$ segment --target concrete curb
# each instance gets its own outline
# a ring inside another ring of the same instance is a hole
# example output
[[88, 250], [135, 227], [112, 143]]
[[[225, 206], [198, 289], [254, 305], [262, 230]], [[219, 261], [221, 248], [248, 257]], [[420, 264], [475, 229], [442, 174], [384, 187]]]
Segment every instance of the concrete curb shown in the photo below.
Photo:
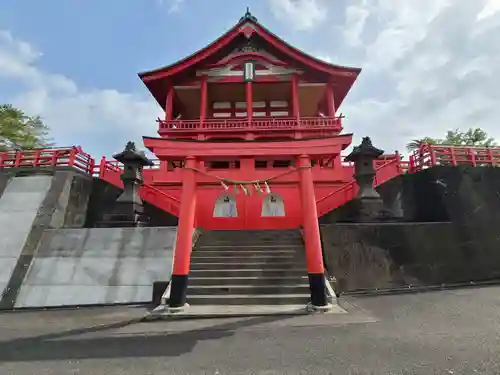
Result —
[[101, 308], [114, 308], [118, 307], [141, 308], [146, 309], [151, 308], [150, 300], [145, 302], [122, 303], [106, 304], [99, 304], [77, 305], [47, 306], [49, 307], [23, 307], [6, 310], [0, 310], [0, 315], [3, 314], [26, 313], [48, 311], [46, 312], [54, 311], [77, 310], [81, 310]]
[[419, 293], [435, 291], [450, 290], [464, 288], [484, 287], [491, 286], [496, 286], [500, 285], [500, 279], [496, 280], [477, 282], [459, 283], [435, 285], [423, 286], [414, 286], [410, 285], [406, 287], [379, 289], [358, 290], [340, 293], [340, 296], [374, 296], [385, 295], [400, 294]]
[[[320, 314], [336, 314], [345, 313], [345, 311], [340, 312], [338, 311], [320, 311], [309, 309], [306, 305], [301, 308], [293, 311], [259, 312], [252, 311], [247, 313], [230, 312], [216, 313], [218, 312], [195, 313], [191, 311], [170, 313], [168, 311], [162, 312], [158, 311], [155, 313], [151, 312], [145, 315], [141, 320], [145, 322], [151, 322], [163, 320], [167, 320], [171, 321], [176, 320], [201, 319], [216, 319], [239, 318], [248, 318], [268, 316], [300, 316]], [[224, 309], [224, 306], [220, 307]]]

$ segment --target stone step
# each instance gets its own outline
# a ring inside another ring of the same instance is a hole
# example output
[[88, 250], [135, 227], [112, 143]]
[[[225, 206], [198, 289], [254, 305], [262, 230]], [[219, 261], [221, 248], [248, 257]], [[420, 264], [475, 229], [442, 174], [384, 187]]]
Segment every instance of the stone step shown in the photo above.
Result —
[[300, 230], [296, 229], [284, 229], [280, 230], [214, 230], [201, 232], [203, 236], [212, 237], [217, 237], [221, 238], [223, 237], [227, 238], [242, 237], [261, 237], [290, 236], [300, 236], [301, 234]]
[[258, 286], [254, 285], [221, 285], [199, 286], [192, 286], [188, 287], [187, 296], [195, 295], [197, 296], [212, 295], [222, 295], [233, 294], [238, 295], [242, 294], [247, 295], [276, 295], [287, 294], [285, 295], [294, 294], [303, 294], [307, 295], [310, 291], [308, 284], [304, 284], [300, 285], [262, 285]]
[[301, 251], [305, 246], [301, 244], [291, 245], [274, 244], [266, 245], [255, 245], [251, 244], [243, 245], [201, 245], [197, 244], [194, 251], [227, 251], [231, 252], [240, 251], [266, 251], [270, 252], [277, 251]]
[[272, 239], [288, 238], [301, 239], [302, 235], [299, 233], [271, 233], [273, 234], [265, 233], [255, 233], [251, 232], [243, 233], [226, 233], [222, 234], [218, 233], [209, 232], [201, 234], [200, 238], [205, 238], [217, 240], [257, 239], [274, 240]]
[[310, 294], [300, 294], [254, 295], [237, 294], [215, 295], [187, 295], [187, 303], [194, 306], [195, 305], [279, 305], [298, 304], [307, 305], [310, 300]]
[[278, 277], [270, 276], [257, 276], [235, 277], [198, 277], [190, 275], [188, 283], [189, 286], [210, 285], [299, 285], [308, 283], [308, 277], [299, 275]]
[[271, 262], [251, 262], [241, 263], [226, 263], [222, 262], [216, 263], [210, 263], [192, 262], [190, 267], [191, 271], [198, 270], [237, 270], [254, 269], [256, 270], [273, 269], [277, 270], [278, 269], [286, 270], [292, 268], [301, 268], [305, 269], [305, 262], [300, 261], [292, 262]]
[[219, 242], [211, 241], [209, 242], [197, 242], [194, 247], [197, 248], [208, 248], [208, 247], [224, 249], [232, 249], [267, 248], [271, 249], [284, 248], [289, 248], [294, 249], [299, 248], [303, 248], [305, 244], [298, 242], [284, 242], [286, 241], [280, 242], [276, 241], [262, 242], [251, 241], [239, 242], [230, 241], [226, 242]]
[[270, 241], [278, 239], [289, 239], [302, 240], [302, 235], [298, 234], [278, 234], [268, 235], [254, 234], [250, 233], [250, 234], [227, 235], [223, 235], [203, 234], [199, 237], [200, 239], [219, 240], [265, 240]]
[[292, 268], [284, 269], [267, 268], [265, 269], [198, 269], [192, 269], [190, 272], [190, 276], [195, 277], [232, 277], [236, 278], [243, 277], [282, 277], [303, 276], [307, 276], [307, 270], [304, 268]]
[[192, 305], [239, 305], [243, 306], [260, 305], [266, 306], [279, 305], [306, 305], [310, 298], [309, 284], [302, 237], [299, 230], [258, 230], [252, 231], [243, 230], [239, 231], [209, 231], [202, 233], [195, 245], [193, 253], [187, 295], [187, 302]]
[[257, 256], [214, 256], [208, 257], [198, 254], [192, 256], [192, 264], [205, 263], [205, 264], [212, 263], [237, 263], [241, 264], [250, 263], [260, 263], [260, 262], [276, 264], [287, 263], [305, 264], [305, 259], [300, 256], [277, 256], [273, 255]]
[[258, 259], [267, 257], [278, 258], [300, 257], [304, 258], [304, 253], [291, 250], [267, 251], [251, 251], [233, 252], [224, 250], [220, 251], [216, 250], [201, 250], [195, 249], [192, 253], [191, 257], [194, 259], [214, 257], [218, 258], [219, 257], [224, 259], [241, 257]]
[[227, 236], [202, 234], [197, 240], [220, 241], [279, 241], [283, 240], [292, 241], [302, 241], [302, 236], [299, 234], [292, 234], [270, 235], [261, 235], [257, 234], [237, 235]]

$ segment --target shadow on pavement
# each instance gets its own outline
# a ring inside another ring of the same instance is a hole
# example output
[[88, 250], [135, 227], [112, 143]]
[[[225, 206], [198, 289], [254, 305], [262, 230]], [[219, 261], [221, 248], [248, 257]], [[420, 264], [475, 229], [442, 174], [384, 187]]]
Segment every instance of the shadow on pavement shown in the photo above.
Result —
[[294, 316], [261, 316], [224, 324], [220, 324], [195, 330], [155, 335], [142, 334], [107, 337], [76, 339], [75, 336], [91, 333], [104, 332], [140, 323], [140, 319], [123, 321], [111, 324], [78, 329], [32, 337], [0, 342], [0, 362], [47, 361], [73, 359], [93, 359], [138, 357], [170, 357], [179, 356], [191, 351], [199, 341], [220, 339], [232, 336], [237, 329], [248, 327], [280, 320], [292, 318]]

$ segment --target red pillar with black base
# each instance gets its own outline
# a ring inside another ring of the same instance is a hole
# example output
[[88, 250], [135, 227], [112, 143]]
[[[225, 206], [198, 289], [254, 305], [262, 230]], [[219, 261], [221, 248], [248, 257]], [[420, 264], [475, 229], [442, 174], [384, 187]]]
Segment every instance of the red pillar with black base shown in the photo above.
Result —
[[197, 166], [195, 157], [187, 157], [183, 173], [182, 182], [181, 203], [179, 216], [176, 246], [174, 252], [173, 267], [169, 303], [169, 307], [174, 308], [179, 308], [184, 306], [186, 302], [186, 295], [190, 265], [190, 261], [193, 242], [192, 238], [195, 219], [196, 203], [196, 177], [194, 169]]
[[306, 155], [301, 155], [298, 159], [298, 163], [300, 178], [300, 192], [302, 204], [303, 216], [303, 226], [306, 256], [311, 296], [311, 305], [319, 307], [323, 307], [328, 305], [324, 272], [324, 268], [321, 243], [313, 179], [310, 158]]

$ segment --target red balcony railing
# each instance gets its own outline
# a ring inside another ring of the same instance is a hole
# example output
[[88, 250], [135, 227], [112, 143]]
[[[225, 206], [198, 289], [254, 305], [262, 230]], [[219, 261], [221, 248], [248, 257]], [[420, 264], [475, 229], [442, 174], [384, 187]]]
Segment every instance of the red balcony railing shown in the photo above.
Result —
[[171, 120], [167, 121], [158, 119], [160, 132], [165, 131], [197, 131], [201, 129], [218, 131], [223, 130], [245, 130], [249, 131], [268, 130], [293, 130], [316, 129], [335, 130], [340, 132], [342, 129], [342, 118], [338, 117], [334, 118], [312, 117], [303, 117], [299, 119], [295, 118], [254, 118], [250, 120], [242, 118], [226, 119], [207, 119], [202, 121], [198, 120]]

